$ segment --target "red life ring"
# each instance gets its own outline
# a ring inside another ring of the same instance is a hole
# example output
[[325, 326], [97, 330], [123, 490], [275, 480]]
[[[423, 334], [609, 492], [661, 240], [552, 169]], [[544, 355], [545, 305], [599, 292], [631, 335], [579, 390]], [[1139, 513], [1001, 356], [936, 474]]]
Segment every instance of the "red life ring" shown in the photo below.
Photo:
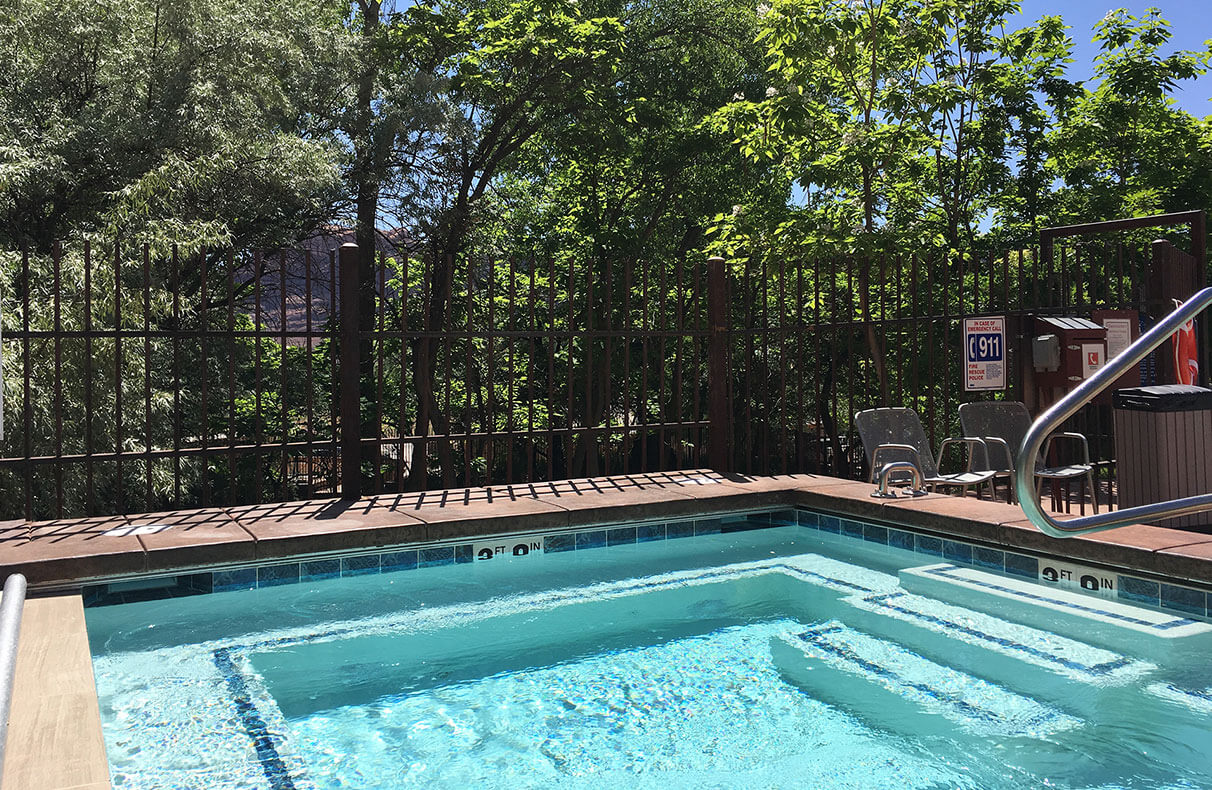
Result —
[[[1193, 320], [1183, 325], [1172, 338], [1175, 378], [1179, 384], [1197, 385], [1199, 376], [1198, 355], [1198, 348]], [[1182, 304], [1178, 300], [1174, 300], [1177, 307]]]

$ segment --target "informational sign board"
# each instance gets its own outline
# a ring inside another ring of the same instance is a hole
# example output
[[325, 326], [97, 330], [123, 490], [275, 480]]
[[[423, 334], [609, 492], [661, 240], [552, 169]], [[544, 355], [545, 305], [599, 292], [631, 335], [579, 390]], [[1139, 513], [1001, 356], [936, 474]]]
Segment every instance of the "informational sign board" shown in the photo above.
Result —
[[1121, 318], [1107, 318], [1102, 322], [1107, 330], [1107, 360], [1113, 359], [1128, 347], [1132, 341], [1131, 328], [1131, 320]]
[[1113, 599], [1117, 597], [1115, 585], [1116, 577], [1113, 573], [1080, 565], [1041, 559], [1039, 563], [1039, 581], [1054, 586], [1066, 589], [1079, 590]]
[[1082, 376], [1083, 380], [1088, 379], [1101, 368], [1105, 361], [1103, 358], [1104, 350], [1102, 344], [1082, 344], [1082, 361], [1083, 371]]
[[503, 537], [491, 542], [481, 542], [473, 544], [473, 554], [476, 561], [487, 561], [500, 558], [513, 557], [525, 557], [544, 553], [543, 537], [539, 535]]
[[965, 390], [970, 391], [1002, 390], [1006, 388], [1006, 346], [1004, 317], [965, 318], [963, 339], [965, 378]]

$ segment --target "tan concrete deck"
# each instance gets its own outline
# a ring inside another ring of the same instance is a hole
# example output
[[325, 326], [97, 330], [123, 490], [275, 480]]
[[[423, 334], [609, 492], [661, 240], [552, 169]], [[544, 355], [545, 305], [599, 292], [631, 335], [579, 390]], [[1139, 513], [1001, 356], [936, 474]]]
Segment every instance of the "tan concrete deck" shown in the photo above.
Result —
[[3, 778], [0, 784], [6, 790], [109, 790], [110, 782], [89, 646], [87, 641], [82, 600], [78, 594], [28, 599], [23, 612]]
[[[1048, 537], [1026, 522], [1018, 506], [938, 494], [916, 499], [873, 500], [871, 484], [814, 475], [751, 478], [705, 471], [687, 471], [370, 497], [358, 501], [322, 500], [117, 517], [0, 524], [0, 578], [11, 572], [25, 573], [31, 585], [46, 588], [144, 574], [167, 574], [209, 566], [246, 564], [289, 557], [491, 535], [575, 528], [594, 524], [780, 506], [802, 506], [855, 518], [900, 524], [935, 533], [1176, 579], [1212, 585], [1212, 536], [1142, 525], [1063, 540]], [[153, 525], [169, 525], [158, 533], [139, 529]]]

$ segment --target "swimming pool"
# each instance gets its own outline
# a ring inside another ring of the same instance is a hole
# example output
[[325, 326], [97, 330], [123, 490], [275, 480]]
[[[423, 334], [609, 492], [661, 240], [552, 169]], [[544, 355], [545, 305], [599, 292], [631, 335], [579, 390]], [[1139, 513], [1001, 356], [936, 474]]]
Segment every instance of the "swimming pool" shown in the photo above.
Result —
[[1038, 584], [1045, 570], [1037, 558], [803, 511], [782, 511], [613, 527], [403, 550], [210, 573], [91, 590], [87, 621], [113, 783], [116, 788], [665, 787], [1200, 787], [1212, 773], [1212, 695], [1206, 677], [1212, 628], [1181, 610], [1125, 606], [1143, 580], [1115, 575], [1111, 598]]

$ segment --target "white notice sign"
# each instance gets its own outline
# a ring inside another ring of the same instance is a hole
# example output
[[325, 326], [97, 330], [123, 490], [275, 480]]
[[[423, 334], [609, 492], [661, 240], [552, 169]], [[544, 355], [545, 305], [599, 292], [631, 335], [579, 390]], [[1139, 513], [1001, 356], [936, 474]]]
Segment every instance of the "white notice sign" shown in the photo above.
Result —
[[1117, 597], [1115, 585], [1116, 577], [1113, 573], [1084, 566], [1042, 559], [1039, 563], [1039, 581], [1066, 589], [1079, 590], [1113, 599]]
[[1107, 355], [1107, 360], [1114, 359], [1131, 344], [1131, 320], [1122, 318], [1106, 318], [1103, 323], [1106, 329]]
[[543, 537], [539, 535], [523, 535], [498, 538], [491, 542], [483, 542], [473, 543], [473, 555], [476, 561], [485, 561], [508, 557], [525, 557], [544, 553]]
[[1103, 356], [1104, 351], [1102, 344], [1082, 344], [1083, 370], [1082, 379], [1088, 379], [1101, 368], [1104, 361]]
[[1006, 360], [1005, 327], [1004, 317], [965, 318], [963, 342], [964, 350], [965, 390], [972, 391], [1002, 390], [1006, 388], [1005, 364]]

